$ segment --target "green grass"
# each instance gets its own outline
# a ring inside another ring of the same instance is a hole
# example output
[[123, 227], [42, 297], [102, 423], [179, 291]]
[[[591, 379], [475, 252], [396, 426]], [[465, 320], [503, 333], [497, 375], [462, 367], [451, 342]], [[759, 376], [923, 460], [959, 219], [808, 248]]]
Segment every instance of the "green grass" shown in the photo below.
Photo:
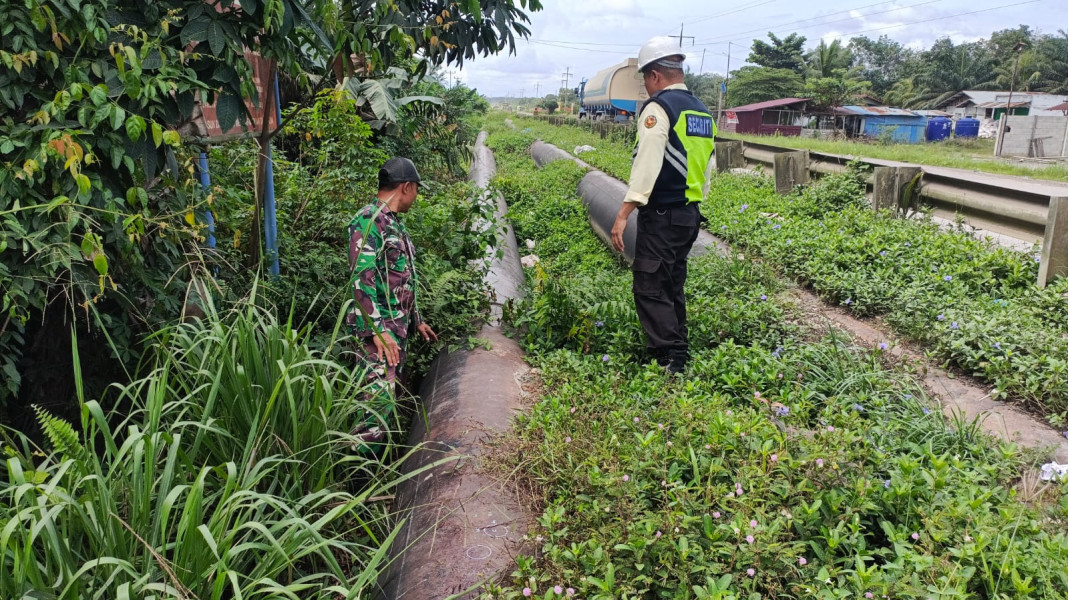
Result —
[[560, 598], [560, 592], [589, 600], [627, 599], [856, 598], [1059, 598], [1068, 587], [1068, 538], [1059, 525], [1068, 515], [1068, 485], [1025, 493], [1030, 503], [1020, 502], [1012, 484], [1034, 459], [982, 435], [976, 422], [942, 416], [911, 374], [892, 367], [886, 352], [858, 350], [838, 336], [820, 337], [807, 329], [786, 301], [778, 275], [767, 266], [736, 257], [705, 256], [691, 261], [688, 289], [693, 360], [688, 377], [674, 381], [646, 360], [630, 293], [630, 273], [597, 242], [577, 201], [568, 165], [537, 171], [524, 150], [530, 134], [494, 130], [489, 141], [497, 154], [500, 187], [510, 204], [518, 233], [535, 241], [541, 267], [528, 270], [531, 296], [513, 315], [532, 363], [541, 369], [543, 395], [519, 422], [508, 460], [537, 499], [541, 515], [531, 534], [537, 555], [517, 557], [516, 569], [506, 583], [486, 586], [482, 598]]
[[1068, 165], [1052, 165], [1044, 167], [1030, 168], [993, 157], [994, 140], [975, 139], [971, 140], [949, 140], [941, 142], [918, 144], [886, 144], [831, 140], [786, 136], [766, 136], [731, 134], [722, 136], [726, 139], [737, 139], [750, 142], [799, 149], [805, 149], [860, 158], [883, 159], [932, 166], [950, 167], [1006, 175], [1011, 175], [1058, 181], [1068, 181]]

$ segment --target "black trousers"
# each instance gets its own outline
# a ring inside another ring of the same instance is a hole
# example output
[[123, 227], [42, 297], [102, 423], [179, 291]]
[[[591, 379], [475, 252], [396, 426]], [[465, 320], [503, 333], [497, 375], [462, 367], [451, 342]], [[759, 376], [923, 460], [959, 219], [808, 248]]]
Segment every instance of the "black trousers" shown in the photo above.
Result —
[[639, 320], [647, 336], [647, 346], [654, 355], [660, 355], [672, 350], [686, 351], [688, 347], [687, 315], [684, 288], [687, 276], [687, 257], [699, 231], [701, 216], [697, 203], [663, 210], [647, 207], [639, 208], [633, 266], [633, 292]]

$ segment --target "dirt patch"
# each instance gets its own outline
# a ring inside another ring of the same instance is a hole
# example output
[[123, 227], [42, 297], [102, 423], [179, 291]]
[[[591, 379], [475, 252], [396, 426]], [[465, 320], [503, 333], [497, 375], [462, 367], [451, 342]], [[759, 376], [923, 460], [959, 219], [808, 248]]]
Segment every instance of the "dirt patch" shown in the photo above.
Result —
[[980, 419], [983, 430], [1000, 439], [1017, 443], [1022, 447], [1049, 451], [1058, 463], [1068, 463], [1068, 439], [1032, 415], [1011, 404], [993, 399], [990, 394], [991, 386], [969, 377], [951, 373], [929, 362], [920, 346], [899, 338], [884, 324], [877, 321], [865, 321], [856, 318], [843, 309], [824, 304], [813, 291], [794, 287], [789, 293], [809, 327], [834, 327], [849, 334], [856, 344], [872, 348], [885, 341], [892, 345], [886, 352], [894, 359], [912, 366], [929, 393], [940, 402], [943, 413], [948, 416], [959, 413], [969, 420]]

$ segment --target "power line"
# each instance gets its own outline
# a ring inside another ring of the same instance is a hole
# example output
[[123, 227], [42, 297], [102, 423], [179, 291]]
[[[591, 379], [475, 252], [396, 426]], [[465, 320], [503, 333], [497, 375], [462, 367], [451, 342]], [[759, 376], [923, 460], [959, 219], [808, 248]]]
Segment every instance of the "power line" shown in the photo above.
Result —
[[738, 13], [753, 8], [769, 4], [776, 0], [764, 0], [752, 4], [740, 7], [736, 9], [716, 14], [698, 18], [689, 22], [691, 25], [715, 18]]
[[575, 50], [579, 50], [585, 52], [594, 52], [618, 55], [631, 55], [635, 53], [632, 51], [620, 51], [600, 50], [567, 45], [563, 44], [540, 41], [533, 41], [532, 39], [531, 43], [560, 48]]
[[1026, 1], [992, 7], [950, 15], [905, 23], [901, 23], [882, 27], [844, 33], [841, 35], [852, 35], [901, 27], [931, 22], [945, 19], [971, 15], [990, 11], [1042, 2], [1044, 0], [1026, 0]]
[[[735, 36], [780, 29], [788, 27], [799, 28], [793, 26], [806, 23], [810, 24], [800, 28], [807, 28], [827, 24], [821, 20], [840, 14], [846, 14], [872, 7], [893, 3], [894, 0], [884, 1], [877, 2], [813, 17], [780, 23], [769, 27], [765, 26], [744, 31], [731, 33], [727, 36], [719, 36], [697, 42], [697, 45], [705, 45], [717, 43], [722, 43], [729, 38], [733, 41]], [[917, 5], [909, 5], [882, 12], [889, 12], [906, 9]], [[925, 4], [944, 0], [927, 0], [919, 4]], [[810, 23], [819, 20], [819, 23]], [[880, 12], [874, 14], [884, 14]]]

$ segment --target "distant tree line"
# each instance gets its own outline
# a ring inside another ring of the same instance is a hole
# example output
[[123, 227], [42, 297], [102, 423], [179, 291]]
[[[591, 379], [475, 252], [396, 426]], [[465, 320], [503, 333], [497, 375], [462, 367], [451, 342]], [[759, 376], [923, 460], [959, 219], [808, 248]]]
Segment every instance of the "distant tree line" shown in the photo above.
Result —
[[1015, 90], [1068, 94], [1068, 32], [1060, 30], [1055, 34], [1040, 34], [1024, 24], [1016, 28], [996, 31], [987, 39], [957, 44], [947, 37], [937, 40], [930, 48], [919, 50], [908, 48], [884, 35], [876, 39], [855, 36], [844, 45], [840, 40], [824, 41], [806, 51], [806, 37], [794, 33], [781, 38], [769, 32], [767, 40], [755, 39], [746, 61], [753, 63], [731, 72], [725, 106], [736, 106], [787, 97], [810, 97], [822, 108], [831, 108], [852, 102], [860, 95], [868, 94], [887, 105], [914, 109], [933, 108], [962, 90]]

